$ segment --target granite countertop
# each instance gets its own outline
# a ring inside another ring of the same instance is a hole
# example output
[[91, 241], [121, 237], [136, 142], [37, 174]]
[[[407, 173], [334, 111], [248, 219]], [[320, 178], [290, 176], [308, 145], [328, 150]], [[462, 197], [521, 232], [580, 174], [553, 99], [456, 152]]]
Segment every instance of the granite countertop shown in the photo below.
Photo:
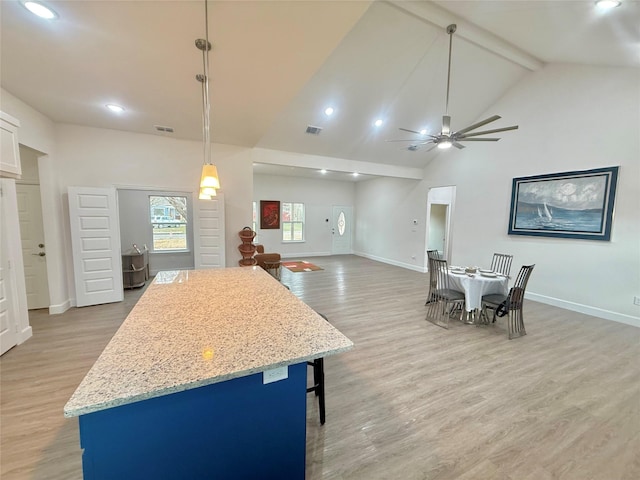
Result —
[[260, 267], [237, 267], [220, 269], [160, 272], [135, 306], [65, 406], [64, 416], [72, 417], [232, 379], [349, 350], [354, 344]]

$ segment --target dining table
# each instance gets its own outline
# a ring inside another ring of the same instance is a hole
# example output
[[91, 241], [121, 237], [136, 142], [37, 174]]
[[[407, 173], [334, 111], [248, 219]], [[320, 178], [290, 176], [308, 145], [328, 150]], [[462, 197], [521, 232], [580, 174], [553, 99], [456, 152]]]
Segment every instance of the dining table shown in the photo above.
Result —
[[448, 270], [449, 284], [449, 288], [463, 292], [465, 296], [465, 303], [466, 323], [475, 323], [473, 320], [479, 318], [478, 312], [480, 311], [482, 304], [482, 296], [490, 294], [500, 294], [507, 295], [508, 291], [508, 287], [509, 277], [492, 271], [488, 269], [480, 269], [476, 267], [461, 267], [451, 266]]

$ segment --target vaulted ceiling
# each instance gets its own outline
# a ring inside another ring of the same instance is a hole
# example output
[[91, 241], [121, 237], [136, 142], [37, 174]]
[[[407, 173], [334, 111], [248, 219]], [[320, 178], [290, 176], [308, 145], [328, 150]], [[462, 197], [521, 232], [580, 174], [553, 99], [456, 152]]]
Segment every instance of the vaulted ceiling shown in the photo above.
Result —
[[[445, 26], [455, 22], [459, 27], [454, 37], [449, 111], [454, 130], [472, 123], [526, 74], [552, 62], [631, 67], [640, 66], [640, 2], [624, 0], [621, 6], [607, 13], [600, 12], [591, 0], [530, 0], [480, 1], [209, 1], [209, 34], [213, 47], [210, 59], [213, 142], [406, 167], [423, 168], [437, 152], [409, 151], [404, 144], [384, 142], [402, 137], [399, 127], [438, 133], [445, 106], [448, 42]], [[16, 0], [1, 1], [1, 87], [57, 122], [198, 140], [202, 138], [201, 89], [194, 76], [202, 71], [202, 57], [193, 40], [205, 36], [204, 1], [45, 1], [60, 17], [50, 22], [34, 17]], [[105, 109], [107, 103], [118, 103], [127, 109], [117, 116]], [[504, 118], [490, 125], [495, 128], [518, 123], [518, 118]], [[319, 136], [304, 133], [308, 124], [323, 128]], [[173, 126], [174, 134], [158, 132], [153, 125]], [[336, 110], [329, 118], [323, 112], [328, 105]], [[379, 117], [384, 123], [379, 128], [372, 125]]]

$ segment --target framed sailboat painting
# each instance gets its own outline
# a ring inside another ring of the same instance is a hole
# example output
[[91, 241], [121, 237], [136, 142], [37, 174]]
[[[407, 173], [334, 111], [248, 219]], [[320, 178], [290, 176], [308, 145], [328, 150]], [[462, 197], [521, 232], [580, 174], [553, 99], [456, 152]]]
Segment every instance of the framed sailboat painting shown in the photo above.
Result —
[[508, 234], [582, 239], [606, 241], [610, 241], [618, 172], [619, 166], [596, 169], [513, 178], [510, 217]]

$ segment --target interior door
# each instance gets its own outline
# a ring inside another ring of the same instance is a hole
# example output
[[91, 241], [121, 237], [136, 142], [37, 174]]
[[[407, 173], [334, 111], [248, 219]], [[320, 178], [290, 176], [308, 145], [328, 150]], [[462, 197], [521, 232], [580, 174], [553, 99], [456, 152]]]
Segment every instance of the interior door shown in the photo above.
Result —
[[200, 269], [221, 267], [225, 267], [225, 243], [224, 226], [225, 222], [224, 211], [224, 197], [220, 192], [211, 200], [199, 200], [196, 193], [193, 200], [194, 210], [194, 261], [196, 269]]
[[24, 267], [28, 309], [49, 308], [49, 296], [46, 255], [44, 240], [44, 234], [40, 190], [38, 185], [17, 184], [16, 188]]
[[350, 206], [333, 206], [332, 217], [332, 255], [344, 254], [348, 254], [352, 253], [352, 216], [353, 208]]
[[16, 308], [13, 303], [12, 284], [10, 277], [11, 273], [9, 266], [9, 257], [8, 253], [6, 221], [7, 216], [4, 210], [4, 202], [3, 200], [0, 215], [0, 236], [1, 240], [0, 249], [0, 355], [4, 353], [17, 344], [18, 336], [17, 329]]
[[77, 307], [123, 301], [123, 290], [120, 238], [116, 192], [115, 188], [68, 187], [70, 223], [74, 270], [76, 301]]

